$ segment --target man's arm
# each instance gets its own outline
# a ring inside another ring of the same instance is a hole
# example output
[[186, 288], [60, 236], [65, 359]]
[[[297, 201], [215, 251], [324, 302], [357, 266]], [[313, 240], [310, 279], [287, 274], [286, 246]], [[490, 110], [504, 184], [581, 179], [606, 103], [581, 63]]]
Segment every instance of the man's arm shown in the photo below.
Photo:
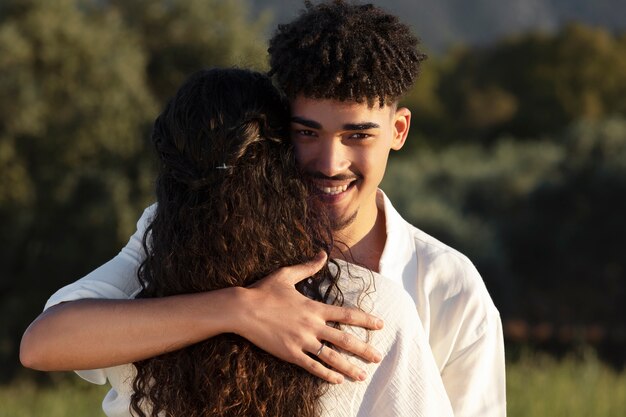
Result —
[[482, 334], [472, 343], [464, 348], [448, 361], [442, 373], [442, 378], [452, 404], [456, 417], [506, 417], [506, 392], [504, 358], [504, 346], [500, 316], [495, 312], [486, 318]]
[[295, 290], [295, 283], [311, 275], [322, 267], [325, 261], [324, 255], [306, 264], [282, 268], [249, 288], [230, 288], [217, 291], [151, 299], [132, 299], [139, 289], [136, 272], [142, 258], [141, 239], [151, 211], [147, 209], [138, 224], [138, 230], [118, 256], [83, 279], [62, 289], [50, 299], [46, 310], [31, 325], [24, 334], [20, 350], [21, 361], [25, 366], [43, 370], [65, 370], [102, 368], [136, 361], [181, 348], [221, 333], [230, 332], [239, 334], [270, 353], [284, 360], [294, 363], [331, 382], [341, 382], [343, 374], [359, 380], [360, 370], [338, 355], [321, 358], [332, 370], [309, 357], [306, 353], [316, 353], [324, 339], [367, 360], [380, 361], [379, 355], [374, 349], [360, 341], [326, 325], [327, 320], [374, 329], [383, 326], [377, 319], [360, 311], [333, 306], [310, 300]]
[[500, 317], [477, 270], [467, 258], [445, 254], [436, 261], [440, 273], [438, 282], [430, 292], [430, 343], [456, 417], [505, 417], [506, 410], [504, 344]]

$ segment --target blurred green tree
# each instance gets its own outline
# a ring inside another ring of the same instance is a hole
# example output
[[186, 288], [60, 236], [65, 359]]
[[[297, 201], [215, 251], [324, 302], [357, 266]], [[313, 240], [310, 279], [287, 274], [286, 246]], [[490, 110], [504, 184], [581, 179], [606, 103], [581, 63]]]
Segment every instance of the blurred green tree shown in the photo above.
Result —
[[192, 72], [206, 67], [235, 65], [249, 68], [264, 69], [267, 62], [267, 42], [262, 34], [269, 23], [271, 16], [268, 12], [263, 12], [254, 18], [248, 16], [249, 5], [243, 0], [184, 0], [170, 1], [138, 0], [133, 1], [117, 0], [110, 0], [102, 5], [106, 8], [112, 7], [121, 15], [128, 26], [139, 36], [142, 48], [147, 53], [147, 76], [152, 91], [160, 103], [173, 94], [186, 77]]
[[0, 314], [8, 323], [0, 329], [0, 367], [10, 370], [16, 365], [6, 365], [8, 359], [15, 360], [20, 333], [42, 305], [42, 300], [61, 284], [70, 280], [111, 254], [132, 228], [137, 208], [146, 203], [149, 181], [143, 180], [139, 160], [144, 150], [142, 131], [156, 107], [144, 77], [145, 58], [137, 36], [127, 30], [119, 17], [112, 13], [87, 15], [70, 0], [55, 0], [3, 1], [0, 23], [0, 138], [0, 222], [2, 229], [0, 263]]
[[550, 317], [554, 321], [565, 323], [601, 323], [615, 327], [623, 325], [626, 314], [626, 261], [623, 238], [626, 233], [626, 131], [626, 121], [622, 119], [612, 119], [601, 122], [578, 122], [564, 134], [559, 143], [565, 151], [565, 157], [558, 166], [558, 175], [548, 178], [522, 201], [515, 212], [515, 220], [505, 229], [511, 269], [524, 284], [524, 297], [518, 300], [526, 317], [538, 321]]
[[247, 21], [244, 2], [239, 1], [205, 0], [112, 2], [68, 0], [7, 0], [0, 3], [0, 183], [0, 296], [0, 316], [4, 318], [0, 331], [0, 366], [3, 378], [9, 378], [16, 368], [19, 340], [26, 325], [40, 312], [46, 298], [63, 285], [79, 277], [115, 254], [131, 234], [139, 214], [152, 198], [152, 150], [146, 139], [150, 125], [162, 104], [191, 71], [214, 65], [262, 65], [266, 54], [260, 44], [263, 19]]
[[[422, 96], [422, 105], [417, 101], [418, 121], [413, 133], [421, 132], [423, 125], [426, 135], [433, 138], [432, 143], [448, 143], [462, 138], [489, 143], [504, 135], [533, 138], [558, 134], [576, 120], [599, 120], [616, 115], [626, 116], [626, 43], [623, 36], [615, 36], [603, 29], [587, 27], [580, 24], [570, 24], [555, 35], [536, 33], [524, 35], [481, 48], [453, 50], [442, 60], [446, 65], [439, 65], [437, 76], [426, 77], [426, 87], [421, 87], [419, 79], [414, 93]], [[437, 85], [433, 89], [433, 79]]]
[[440, 98], [439, 89], [442, 76], [455, 62], [448, 58], [439, 58], [435, 56], [429, 56], [423, 64], [416, 83], [406, 96], [402, 98], [400, 105], [409, 108], [412, 113], [410, 136], [403, 153], [411, 152], [426, 145], [435, 146], [435, 138], [442, 133], [442, 127], [447, 125], [446, 110]]

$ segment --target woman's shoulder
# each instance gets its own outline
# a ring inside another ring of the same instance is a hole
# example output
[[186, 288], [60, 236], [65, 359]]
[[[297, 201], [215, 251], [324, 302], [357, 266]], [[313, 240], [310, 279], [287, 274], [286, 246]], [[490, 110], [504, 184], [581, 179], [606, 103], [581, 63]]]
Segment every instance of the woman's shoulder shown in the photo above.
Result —
[[413, 327], [421, 323], [413, 299], [401, 284], [378, 273], [361, 266], [343, 261], [337, 261], [341, 271], [338, 285], [343, 297], [343, 305], [355, 307], [377, 316], [385, 321], [385, 333], [395, 333], [406, 330], [407, 326]]

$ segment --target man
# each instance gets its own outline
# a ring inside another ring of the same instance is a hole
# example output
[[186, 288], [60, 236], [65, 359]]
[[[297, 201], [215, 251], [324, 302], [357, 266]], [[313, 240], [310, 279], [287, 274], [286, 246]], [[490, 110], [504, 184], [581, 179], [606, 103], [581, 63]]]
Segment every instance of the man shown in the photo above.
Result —
[[[289, 25], [281, 25], [269, 45], [271, 73], [292, 102], [292, 134], [298, 162], [328, 208], [334, 223], [338, 251], [332, 255], [361, 264], [403, 284], [414, 300], [426, 335], [456, 416], [505, 416], [504, 357], [500, 318], [477, 271], [467, 258], [405, 222], [378, 188], [383, 177], [389, 151], [402, 148], [410, 126], [411, 111], [397, 106], [398, 100], [412, 85], [424, 56], [417, 51], [417, 40], [398, 19], [372, 6], [349, 5], [339, 1], [313, 6], [307, 2], [307, 10]], [[281, 269], [252, 288], [234, 288], [205, 293], [146, 300], [131, 300], [139, 289], [135, 273], [144, 256], [141, 240], [150, 214], [149, 208], [138, 223], [138, 230], [118, 256], [88, 276], [56, 293], [44, 312], [24, 335], [21, 354], [24, 365], [40, 369], [94, 369], [132, 362], [186, 346], [222, 332], [235, 332], [280, 358], [298, 364], [330, 382], [340, 383], [344, 374], [360, 381], [366, 378], [362, 371], [332, 350], [319, 348], [323, 340], [375, 362], [381, 359], [374, 349], [356, 339], [326, 325], [327, 320], [379, 329], [382, 323], [362, 312], [312, 302], [295, 291], [294, 284], [312, 274], [325, 262], [322, 256], [309, 263]], [[96, 371], [83, 376], [101, 381], [102, 375]], [[317, 354], [328, 367], [311, 359], [306, 353]]]

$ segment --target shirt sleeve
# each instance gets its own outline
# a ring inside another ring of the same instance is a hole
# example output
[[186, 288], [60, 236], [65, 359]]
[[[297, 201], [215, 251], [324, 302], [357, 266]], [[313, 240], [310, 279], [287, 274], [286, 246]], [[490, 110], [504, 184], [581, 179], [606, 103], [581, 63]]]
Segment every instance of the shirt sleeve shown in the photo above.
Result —
[[441, 280], [441, 286], [431, 293], [431, 306], [432, 316], [430, 341], [439, 366], [443, 382], [449, 397], [456, 417], [505, 417], [506, 410], [504, 344], [500, 317], [476, 268], [465, 258], [444, 256], [447, 269], [444, 274], [454, 278]]
[[[141, 286], [137, 277], [137, 271], [145, 257], [145, 253], [142, 242], [144, 234], [154, 214], [157, 205], [152, 205], [145, 209], [137, 224], [137, 230], [130, 238], [125, 247], [112, 259], [82, 278], [60, 289], [49, 298], [43, 310], [62, 303], [83, 299], [133, 299], [141, 290]], [[87, 381], [98, 384], [105, 384], [107, 379], [105, 370], [86, 370], [76, 371], [77, 374]]]
[[455, 352], [443, 369], [442, 378], [452, 404], [455, 417], [506, 417], [505, 371], [504, 362], [504, 346], [500, 316], [495, 312], [485, 318], [482, 335], [472, 343]]

